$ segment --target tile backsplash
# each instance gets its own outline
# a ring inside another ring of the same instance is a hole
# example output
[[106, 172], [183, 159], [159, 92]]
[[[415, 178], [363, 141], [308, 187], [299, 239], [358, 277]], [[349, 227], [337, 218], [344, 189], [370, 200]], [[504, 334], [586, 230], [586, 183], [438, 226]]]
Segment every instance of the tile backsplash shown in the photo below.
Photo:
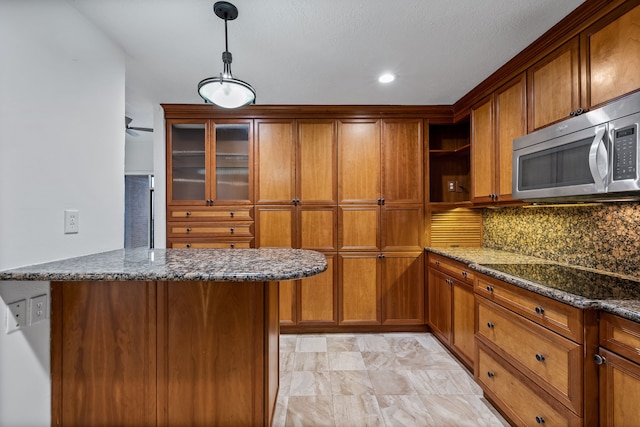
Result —
[[562, 207], [547, 206], [537, 207], [514, 207], [483, 210], [483, 247], [504, 250], [538, 257], [555, 261], [640, 277], [640, 202]]

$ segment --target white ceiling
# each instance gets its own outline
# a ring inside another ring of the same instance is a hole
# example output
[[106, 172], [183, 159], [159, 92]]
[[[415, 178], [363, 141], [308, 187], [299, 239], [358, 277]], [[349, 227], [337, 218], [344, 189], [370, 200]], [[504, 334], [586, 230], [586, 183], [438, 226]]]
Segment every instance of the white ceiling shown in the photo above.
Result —
[[[249, 82], [257, 90], [257, 104], [365, 104], [420, 105], [452, 104], [577, 7], [582, 0], [233, 0], [239, 11], [238, 19], [228, 22], [229, 50], [233, 55], [232, 71], [235, 77]], [[132, 126], [152, 127], [152, 105], [159, 103], [202, 103], [195, 88], [200, 80], [220, 73], [222, 66], [221, 54], [224, 49], [224, 22], [213, 13], [213, 0], [67, 0], [126, 52], [126, 111], [133, 119]], [[388, 85], [379, 84], [376, 77], [385, 70], [397, 74], [396, 81]]]

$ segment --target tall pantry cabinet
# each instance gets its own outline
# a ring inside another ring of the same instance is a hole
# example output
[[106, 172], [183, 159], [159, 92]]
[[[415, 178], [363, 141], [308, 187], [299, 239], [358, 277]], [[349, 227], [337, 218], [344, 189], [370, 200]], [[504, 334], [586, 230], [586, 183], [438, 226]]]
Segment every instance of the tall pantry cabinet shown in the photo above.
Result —
[[424, 325], [424, 269], [422, 255], [423, 195], [422, 161], [423, 129], [422, 120], [402, 119], [384, 119], [380, 120], [341, 120], [338, 124], [338, 219], [339, 323], [343, 325]]

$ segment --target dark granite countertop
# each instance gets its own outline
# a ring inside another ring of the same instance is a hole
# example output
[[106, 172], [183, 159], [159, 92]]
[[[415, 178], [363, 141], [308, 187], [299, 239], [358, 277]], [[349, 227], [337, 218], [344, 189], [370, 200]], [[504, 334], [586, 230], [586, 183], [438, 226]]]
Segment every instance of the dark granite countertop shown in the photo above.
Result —
[[[640, 323], [640, 279], [598, 270], [566, 265], [539, 258], [503, 251], [478, 247], [426, 247], [427, 251], [445, 256], [468, 265], [471, 269], [506, 282], [579, 308], [588, 309], [599, 309]], [[546, 274], [541, 274], [534, 264], [547, 265]], [[535, 277], [535, 280], [527, 279], [523, 276]], [[571, 272], [565, 267], [570, 267]]]
[[0, 272], [0, 280], [37, 281], [204, 281], [249, 282], [294, 280], [312, 276], [324, 272], [328, 267], [325, 256], [315, 251], [294, 249], [125, 249], [112, 251], [8, 270]]

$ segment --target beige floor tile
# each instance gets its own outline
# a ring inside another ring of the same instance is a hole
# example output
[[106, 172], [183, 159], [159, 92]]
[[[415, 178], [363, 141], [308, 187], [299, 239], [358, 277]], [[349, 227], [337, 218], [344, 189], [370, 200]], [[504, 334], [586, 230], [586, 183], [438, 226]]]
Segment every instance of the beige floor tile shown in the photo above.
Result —
[[478, 397], [474, 396], [452, 396], [435, 395], [431, 396], [421, 396], [425, 406], [433, 418], [435, 425], [469, 427], [494, 426], [502, 426], [502, 424]]
[[357, 336], [357, 340], [361, 351], [383, 352], [392, 351], [389, 343], [384, 335], [374, 334], [362, 334]]
[[289, 394], [289, 396], [306, 396], [331, 395], [331, 384], [328, 371], [319, 372], [305, 371], [295, 371], [291, 373], [291, 384]]
[[334, 419], [336, 427], [384, 427], [385, 425], [376, 397], [372, 395], [361, 395], [357, 396], [333, 396]]
[[328, 353], [324, 352], [296, 352], [295, 355], [293, 365], [293, 371], [329, 371], [328, 357]]
[[360, 351], [357, 338], [352, 335], [344, 335], [340, 335], [332, 336], [327, 336], [327, 352], [351, 352]]
[[359, 395], [368, 394], [373, 395], [374, 393], [373, 387], [367, 371], [360, 370], [351, 371], [347, 370], [341, 371], [331, 371], [330, 374], [332, 395]]
[[402, 369], [402, 367], [396, 358], [395, 353], [391, 352], [362, 352], [362, 356], [367, 370], [383, 370]]
[[433, 418], [425, 406], [423, 401], [420, 396], [414, 396], [394, 395], [392, 396], [376, 396], [382, 414], [387, 427], [414, 427], [437, 426]]
[[314, 426], [319, 427], [330, 426], [334, 426], [334, 419], [332, 399], [331, 396], [303, 396], [293, 397], [293, 396], [288, 399], [287, 413], [286, 418], [285, 427], [307, 427]]
[[368, 372], [376, 395], [417, 395], [415, 388], [410, 380], [406, 371], [396, 370], [372, 370]]
[[362, 356], [360, 352], [333, 352], [328, 354], [329, 362], [329, 366], [330, 370], [365, 370], [365, 365]]
[[298, 336], [295, 349], [296, 352], [327, 352], [327, 344], [326, 337], [322, 336]]

